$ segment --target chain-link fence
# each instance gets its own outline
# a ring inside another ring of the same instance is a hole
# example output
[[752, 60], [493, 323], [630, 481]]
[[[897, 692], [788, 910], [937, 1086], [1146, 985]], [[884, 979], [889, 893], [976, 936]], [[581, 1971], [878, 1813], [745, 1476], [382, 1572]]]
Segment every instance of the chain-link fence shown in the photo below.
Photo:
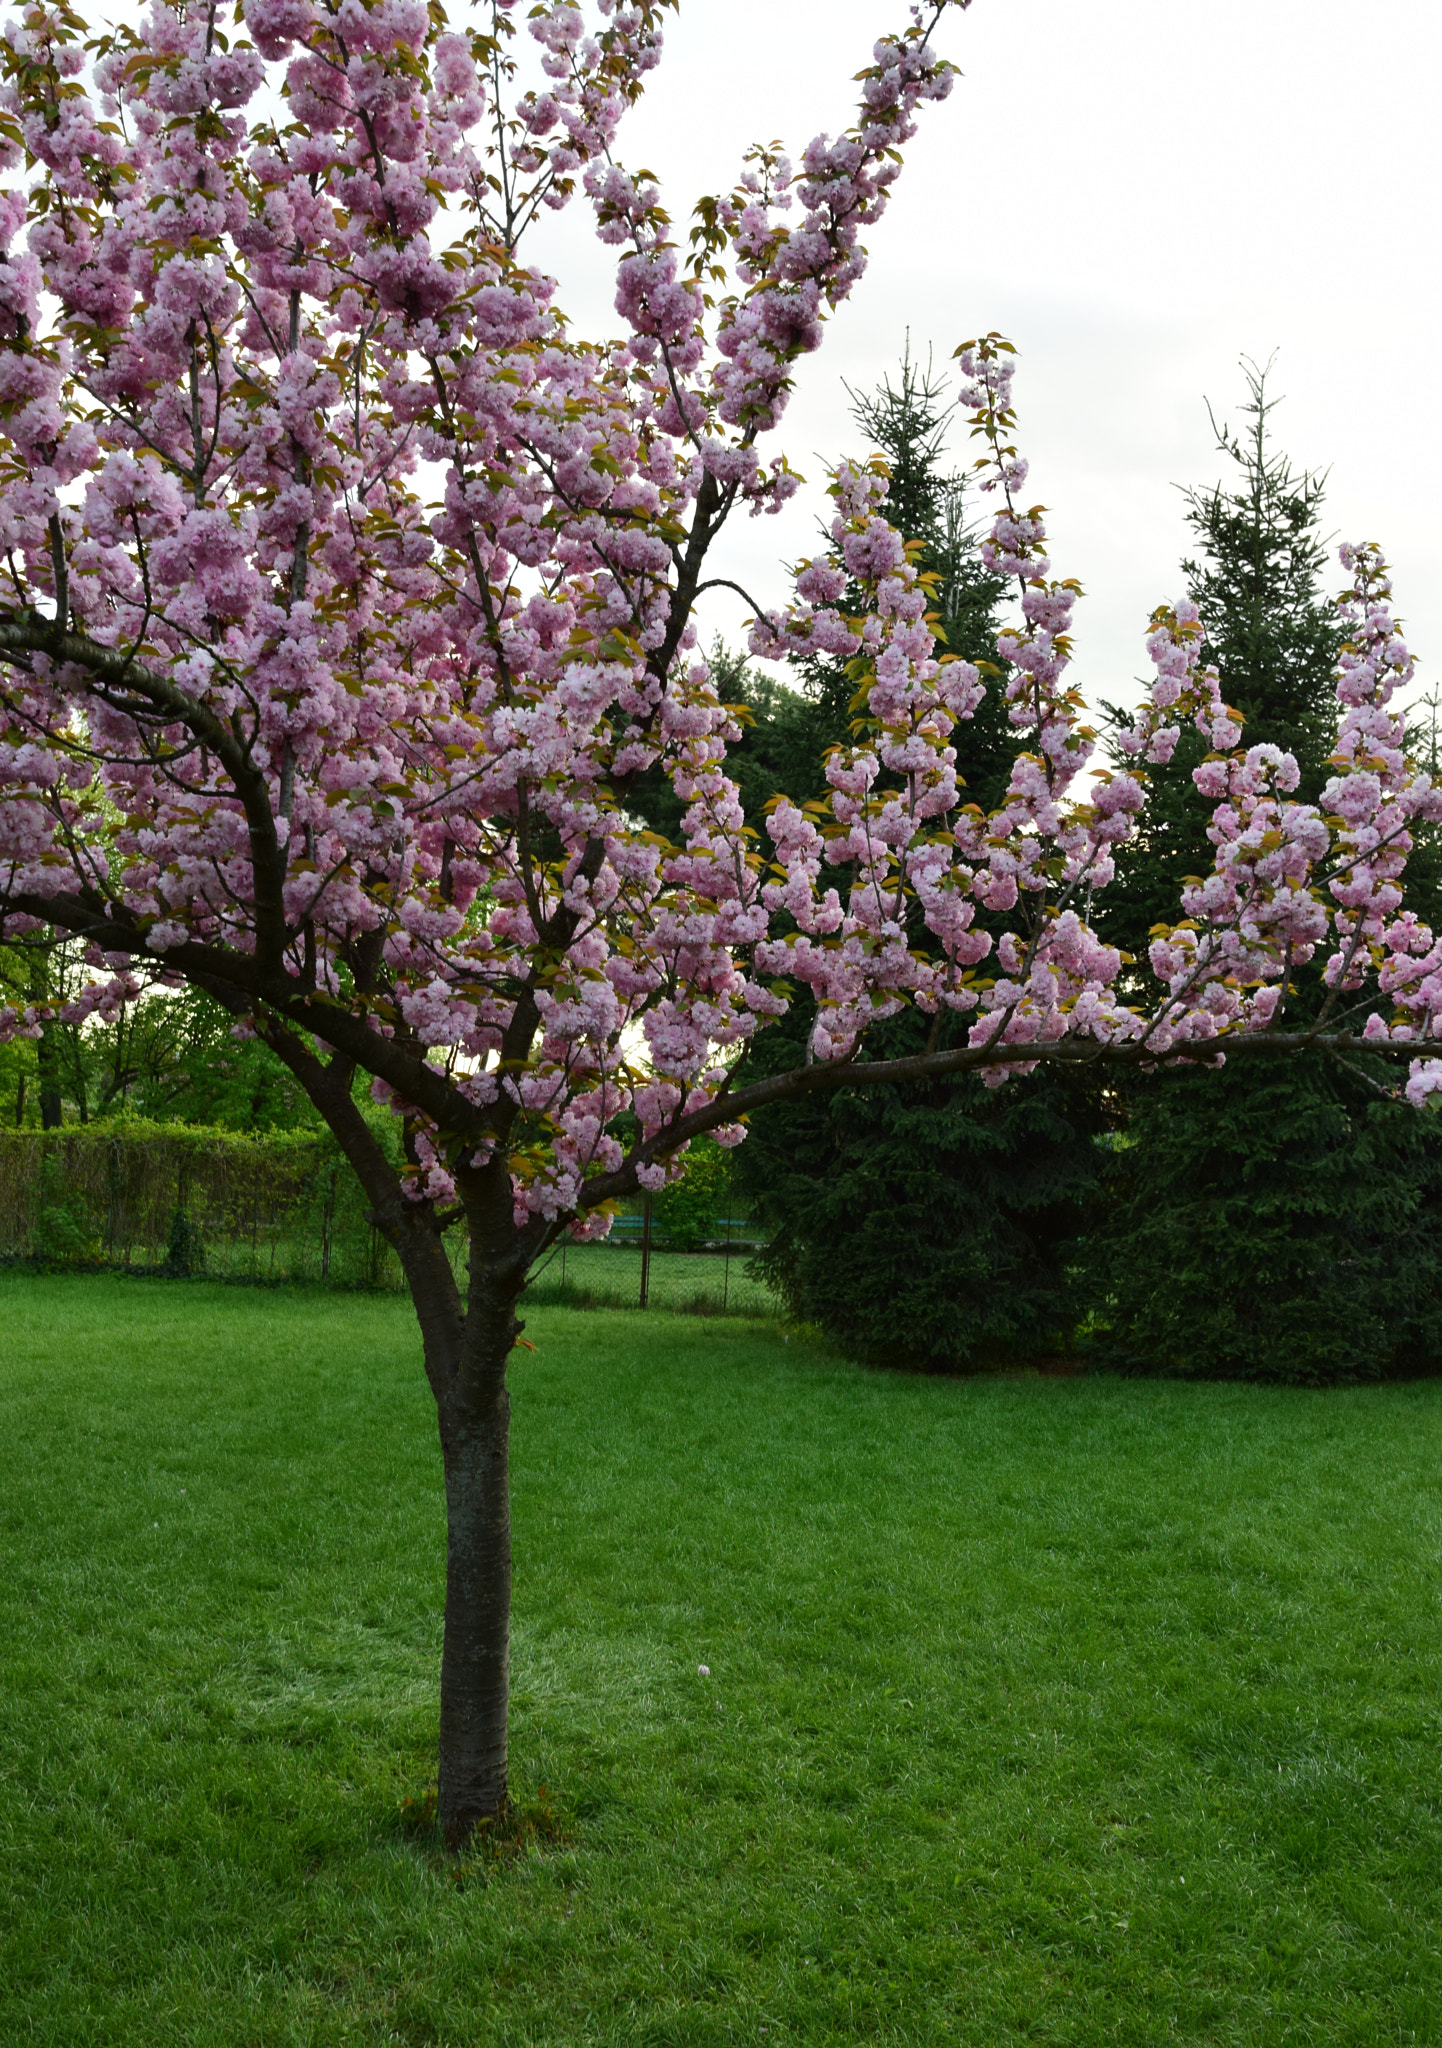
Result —
[[305, 1281], [352, 1287], [399, 1287], [399, 1264], [370, 1222], [367, 1204], [335, 1142], [325, 1133], [246, 1135], [181, 1125], [147, 1125], [136, 1120], [122, 1125], [70, 1126], [57, 1131], [0, 1133], [0, 1257], [56, 1267], [99, 1266], [260, 1282]]
[[[133, 1120], [122, 1125], [73, 1126], [50, 1132], [0, 1132], [0, 1260], [69, 1269], [100, 1268], [265, 1284], [296, 1282], [399, 1292], [405, 1286], [398, 1260], [370, 1221], [368, 1205], [334, 1140], [326, 1132], [255, 1135]], [[607, 1308], [660, 1308], [707, 1314], [772, 1314], [781, 1304], [747, 1269], [759, 1242], [747, 1217], [736, 1212], [729, 1163], [711, 1190], [716, 1214], [691, 1200], [685, 1215], [641, 1198], [615, 1219], [610, 1241], [556, 1246], [533, 1274], [526, 1298], [530, 1304]], [[466, 1256], [463, 1235], [454, 1230], [446, 1242], [459, 1272]]]
[[533, 1274], [526, 1298], [534, 1304], [645, 1309], [651, 1307], [701, 1314], [775, 1315], [782, 1306], [770, 1288], [750, 1271], [751, 1259], [761, 1246], [748, 1217], [727, 1215], [713, 1219], [711, 1237], [695, 1250], [674, 1250], [644, 1203], [615, 1219], [610, 1239], [595, 1243], [561, 1243]]

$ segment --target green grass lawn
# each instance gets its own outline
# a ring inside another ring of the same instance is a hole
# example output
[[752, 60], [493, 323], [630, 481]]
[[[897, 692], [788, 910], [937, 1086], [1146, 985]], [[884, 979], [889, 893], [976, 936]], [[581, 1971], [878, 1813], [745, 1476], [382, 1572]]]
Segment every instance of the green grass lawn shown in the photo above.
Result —
[[[690, 1254], [667, 1251], [654, 1253], [649, 1263], [648, 1291], [651, 1308], [692, 1313], [736, 1313], [771, 1317], [782, 1312], [782, 1304], [769, 1288], [746, 1271], [753, 1247], [747, 1245], [727, 1259], [715, 1253]], [[635, 1308], [638, 1304], [642, 1263], [639, 1244], [628, 1241], [564, 1245], [550, 1255], [533, 1280], [533, 1300], [546, 1306]]]
[[405, 2043], [437, 2048], [660, 2048], [660, 2044], [1381, 2044], [1442, 2041], [1442, 1768], [1438, 1557], [1442, 1384], [1311, 1394], [1109, 1381], [949, 1381], [864, 1374], [762, 1323], [538, 1311], [515, 1380], [516, 1579], [514, 1777], [524, 1803], [548, 1785], [565, 1837], [454, 1878], [396, 1811], [430, 1777], [441, 1600], [439, 1461], [413, 1333], [399, 1301], [150, 1282], [0, 1278], [0, 2042], [136, 2048]]

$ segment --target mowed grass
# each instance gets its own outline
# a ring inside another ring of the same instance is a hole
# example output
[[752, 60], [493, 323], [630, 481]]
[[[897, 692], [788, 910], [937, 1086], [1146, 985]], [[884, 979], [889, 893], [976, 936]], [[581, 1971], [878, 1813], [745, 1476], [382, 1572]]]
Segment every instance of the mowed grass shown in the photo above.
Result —
[[513, 1772], [523, 1803], [548, 1786], [565, 1837], [454, 1877], [395, 1810], [431, 1776], [443, 1575], [438, 1453], [407, 1309], [388, 1300], [146, 1282], [0, 1279], [0, 2041], [61, 2047], [392, 2043], [564, 2048], [674, 2044], [1394, 2043], [1442, 2041], [1442, 1705], [1438, 1597], [1442, 1384], [1311, 1394], [1109, 1381], [954, 1381], [864, 1374], [767, 1325], [616, 1314], [536, 1313], [514, 1377], [516, 1526]]

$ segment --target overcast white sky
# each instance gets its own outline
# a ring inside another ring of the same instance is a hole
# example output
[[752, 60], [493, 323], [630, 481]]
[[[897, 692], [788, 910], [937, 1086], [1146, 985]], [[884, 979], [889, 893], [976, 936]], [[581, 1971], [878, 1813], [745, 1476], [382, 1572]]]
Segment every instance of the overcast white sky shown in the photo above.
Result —
[[[784, 563], [812, 549], [825, 461], [859, 447], [842, 384], [869, 385], [897, 361], [906, 334], [945, 363], [957, 341], [997, 326], [1020, 346], [1019, 442], [1032, 461], [1028, 490], [1050, 506], [1055, 573], [1081, 578], [1076, 677], [1090, 695], [1126, 695], [1145, 665], [1140, 638], [1152, 605], [1181, 591], [1177, 563], [1187, 541], [1177, 483], [1209, 483], [1219, 474], [1203, 398], [1234, 415], [1243, 391], [1237, 356], [1278, 354], [1278, 440], [1299, 465], [1331, 469], [1328, 525], [1345, 537], [1380, 539], [1396, 566], [1398, 602], [1425, 666], [1442, 660], [1442, 529], [1438, 509], [1437, 283], [1434, 223], [1442, 140], [1434, 99], [1442, 66], [1442, 11], [1433, 0], [980, 0], [944, 20], [937, 43], [964, 71], [945, 106], [927, 110], [885, 220], [870, 238], [870, 271], [807, 362], [774, 449], [783, 447], [812, 485], [782, 517], [742, 523], [727, 542], [729, 568], [765, 603], [785, 598]], [[655, 171], [679, 227], [699, 194], [730, 186], [747, 143], [779, 136], [796, 153], [816, 131], [849, 125], [858, 71], [877, 34], [906, 22], [904, 0], [684, 0], [646, 99], [622, 127], [620, 160]], [[563, 302], [581, 333], [615, 332], [609, 264], [577, 206], [529, 252], [561, 277]], [[729, 599], [710, 621], [737, 638], [744, 607]]]

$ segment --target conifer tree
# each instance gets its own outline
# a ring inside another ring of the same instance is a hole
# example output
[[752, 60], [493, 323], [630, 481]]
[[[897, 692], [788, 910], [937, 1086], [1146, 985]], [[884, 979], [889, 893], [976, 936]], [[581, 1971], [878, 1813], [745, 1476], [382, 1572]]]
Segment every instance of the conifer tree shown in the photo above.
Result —
[[[1430, 1120], [1400, 1118], [1361, 1068], [1307, 1059], [1264, 1072], [1248, 1064], [1129, 1077], [1119, 1091], [1129, 1108], [1127, 1143], [1112, 1155], [1109, 1216], [1088, 1257], [1116, 1356], [1136, 1369], [1316, 1382], [1376, 1376], [1403, 1358], [1415, 1364], [1436, 1345], [1438, 1227], [1432, 1212], [1442, 1197], [1442, 1150]], [[1322, 583], [1329, 560], [1321, 531], [1325, 476], [1297, 469], [1272, 441], [1269, 369], [1244, 362], [1246, 429], [1217, 428], [1217, 448], [1234, 467], [1229, 482], [1185, 494], [1197, 553], [1183, 564], [1227, 702], [1244, 718], [1243, 745], [1273, 743], [1297, 759], [1300, 799], [1315, 801], [1327, 779], [1338, 726], [1333, 679], [1343, 637]], [[1133, 981], [1144, 972], [1151, 927], [1174, 921], [1185, 878], [1210, 872], [1215, 850], [1207, 834], [1213, 807], [1192, 782], [1206, 743], [1187, 730], [1168, 764], [1152, 768], [1146, 823], [1118, 853], [1116, 881], [1093, 905], [1098, 928], [1134, 958]], [[1315, 964], [1292, 974], [1287, 1011], [1300, 1022], [1315, 1017], [1325, 993]]]
[[[888, 467], [887, 512], [899, 531], [924, 543], [923, 565], [943, 647], [965, 660], [991, 663], [1004, 582], [984, 569], [968, 516], [965, 479], [943, 465], [953, 395], [942, 379], [913, 359], [908, 343], [895, 381], [888, 375], [872, 394], [851, 392], [853, 418]], [[760, 819], [770, 798], [782, 790], [800, 803], [826, 794], [824, 751], [850, 737], [856, 683], [847, 659], [801, 656], [791, 663], [792, 684], [758, 668], [718, 639], [709, 658], [721, 697], [742, 706], [748, 717], [741, 736], [728, 747], [727, 762], [748, 818]], [[1000, 692], [989, 690], [971, 718], [958, 725], [952, 737], [967, 798], [990, 811], [1004, 790], [1017, 745]], [[682, 807], [659, 768], [641, 780], [634, 801], [654, 828], [676, 838]], [[860, 609], [862, 594], [854, 587], [841, 598], [842, 611]]]
[[[1270, 421], [1278, 402], [1266, 389], [1271, 367], [1242, 362], [1248, 393], [1241, 432], [1214, 421], [1218, 450], [1232, 466], [1230, 482], [1184, 493], [1197, 552], [1181, 564], [1206, 633], [1208, 658], [1219, 670], [1223, 697], [1244, 718], [1244, 744], [1272, 743], [1293, 754], [1301, 771], [1300, 797], [1315, 802], [1325, 780], [1338, 726], [1334, 676], [1342, 635], [1321, 583], [1328, 559], [1321, 527], [1325, 474], [1297, 470], [1273, 442]], [[1145, 974], [1148, 933], [1159, 923], [1175, 923], [1184, 879], [1211, 870], [1214, 850], [1206, 834], [1214, 806], [1199, 794], [1191, 776], [1208, 750], [1201, 734], [1188, 725], [1167, 764], [1150, 767], [1147, 813], [1136, 834], [1116, 852], [1116, 878], [1094, 902], [1095, 923], [1109, 940], [1134, 956], [1133, 982]], [[1108, 706], [1114, 723], [1129, 715]]]
[[[752, 1119], [748, 1142], [734, 1157], [743, 1196], [773, 1234], [760, 1265], [800, 1318], [820, 1324], [852, 1353], [873, 1361], [943, 1368], [1056, 1343], [1076, 1316], [1070, 1270], [1097, 1170], [1092, 1134], [1102, 1121], [1101, 1090], [1072, 1076], [1046, 1075], [998, 1095], [971, 1075], [887, 1092], [885, 1099], [857, 1090], [769, 1106]], [[983, 566], [969, 522], [965, 480], [945, 464], [949, 415], [943, 385], [907, 349], [898, 372], [870, 393], [852, 393], [854, 419], [889, 470], [888, 515], [904, 535], [923, 544], [919, 558], [949, 651], [983, 665], [994, 655], [1001, 584]], [[757, 720], [729, 758], [752, 816], [781, 788], [812, 799], [824, 793], [823, 751], [848, 737], [856, 684], [846, 662], [813, 658], [795, 664], [796, 691], [733, 668], [734, 686]], [[1016, 749], [1004, 698], [993, 689], [952, 735], [967, 799], [990, 811], [1002, 798]], [[927, 1045], [931, 1021], [908, 1011], [875, 1029], [876, 1053], [901, 1058]], [[749, 1057], [767, 1072], [802, 1061], [804, 1026], [786, 1022]]]

